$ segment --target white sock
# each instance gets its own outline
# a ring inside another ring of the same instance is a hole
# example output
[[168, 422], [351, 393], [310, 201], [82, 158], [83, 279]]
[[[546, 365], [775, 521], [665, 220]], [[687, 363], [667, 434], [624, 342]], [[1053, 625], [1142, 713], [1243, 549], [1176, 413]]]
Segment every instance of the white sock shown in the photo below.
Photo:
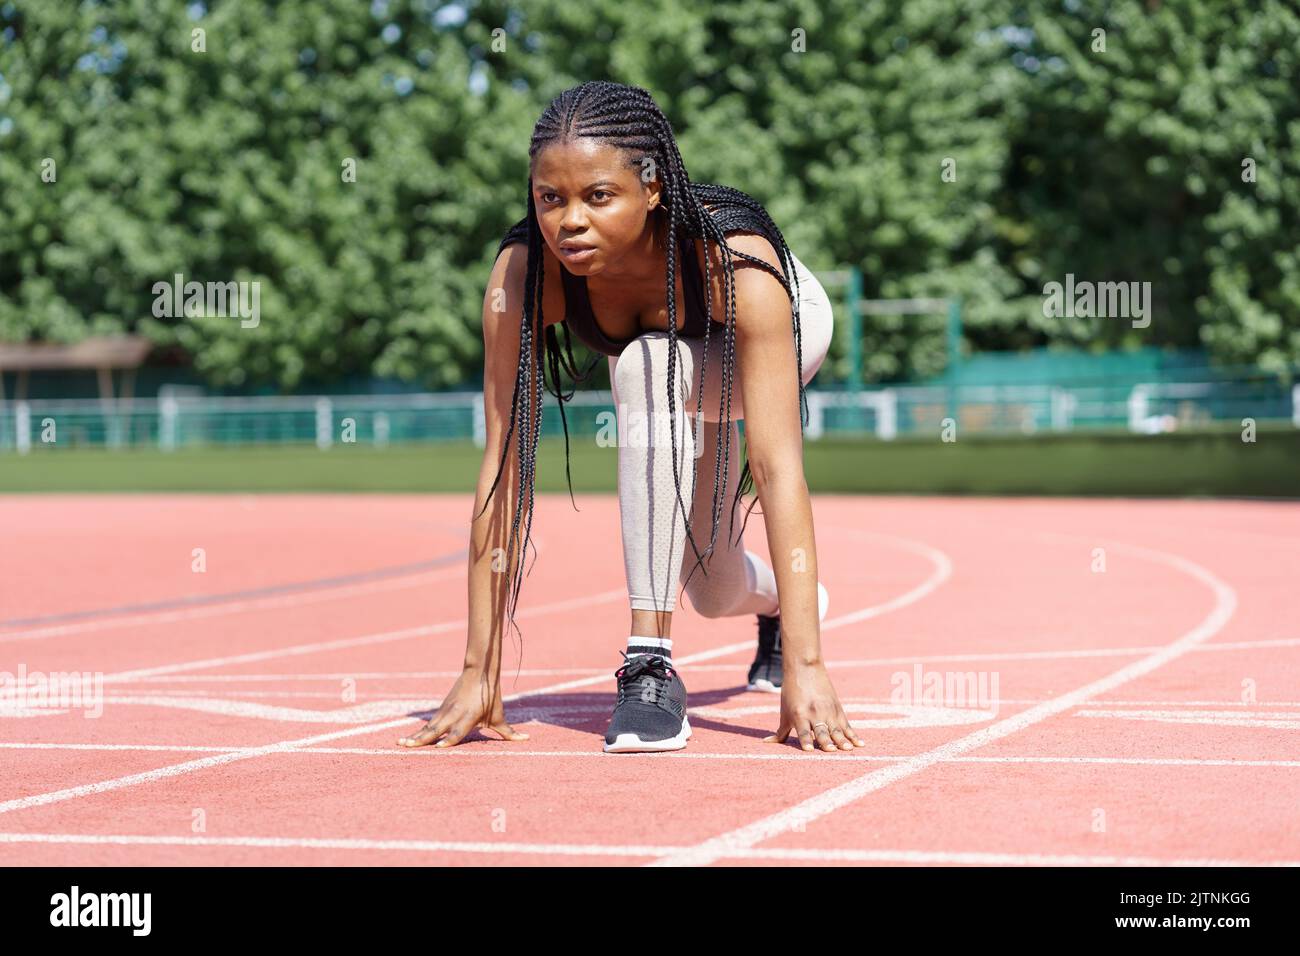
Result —
[[634, 635], [628, 638], [627, 654], [628, 658], [646, 654], [656, 654], [671, 660], [671, 654], [672, 640], [668, 638], [660, 638]]

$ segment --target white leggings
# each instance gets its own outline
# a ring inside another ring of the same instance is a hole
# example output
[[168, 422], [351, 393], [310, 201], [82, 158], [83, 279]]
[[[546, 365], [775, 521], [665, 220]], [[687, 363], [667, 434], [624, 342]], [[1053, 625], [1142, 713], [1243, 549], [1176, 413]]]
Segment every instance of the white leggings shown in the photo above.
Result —
[[[747, 614], [775, 614], [780, 609], [773, 569], [735, 538], [745, 518], [745, 508], [732, 508], [741, 472], [739, 420], [744, 417], [738, 365], [732, 383], [729, 465], [714, 553], [697, 568], [697, 557], [686, 541], [684, 516], [677, 497], [667, 403], [668, 332], [652, 331], [638, 337], [618, 356], [609, 357], [610, 377], [619, 420], [618, 483], [625, 567], [632, 610], [671, 611], [676, 607], [676, 587], [690, 576], [687, 592], [697, 613], [710, 618]], [[710, 540], [722, 379], [722, 341], [715, 329], [710, 338], [703, 404], [704, 417], [698, 437], [686, 423], [693, 422], [697, 400], [698, 370], [703, 357], [703, 338], [678, 338], [676, 428], [681, 499], [691, 514], [691, 536], [702, 554]], [[833, 313], [828, 295], [812, 273], [795, 257], [800, 299], [802, 378], [805, 386], [823, 364], [833, 335]], [[698, 453], [698, 488], [692, 486], [691, 458]]]

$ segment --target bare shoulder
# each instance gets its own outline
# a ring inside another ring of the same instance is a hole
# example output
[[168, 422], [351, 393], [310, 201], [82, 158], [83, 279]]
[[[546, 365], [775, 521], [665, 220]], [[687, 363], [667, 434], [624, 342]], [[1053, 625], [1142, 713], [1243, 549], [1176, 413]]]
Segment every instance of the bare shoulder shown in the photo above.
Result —
[[528, 249], [524, 243], [514, 242], [504, 247], [499, 253], [493, 265], [489, 283], [489, 289], [502, 288], [509, 294], [522, 291], [526, 275]]
[[[742, 300], [779, 294], [784, 300], [785, 294], [779, 281], [770, 273], [756, 264], [733, 253], [732, 260], [735, 270], [737, 298]], [[760, 260], [775, 269], [778, 274], [785, 276], [785, 270], [773, 245], [766, 237], [754, 232], [733, 232], [727, 234], [727, 244], [734, 251]], [[710, 243], [708, 251], [713, 292], [717, 314], [723, 309], [725, 268], [722, 251], [716, 243]], [[697, 261], [704, 262], [705, 244], [702, 239], [695, 240]]]
[[[493, 267], [487, 290], [489, 301], [497, 289], [503, 291], [507, 306], [506, 311], [517, 318], [521, 315], [527, 276], [528, 247], [526, 243], [514, 242], [502, 249]], [[544, 279], [543, 284], [543, 312], [546, 327], [563, 321], [566, 307], [559, 263], [543, 244]]]
[[[728, 233], [727, 240], [732, 249], [761, 260], [771, 266], [780, 274], [784, 276], [785, 271], [776, 250], [768, 239], [760, 234], [751, 232]], [[751, 263], [742, 260], [745, 267], [756, 274], [771, 276], [767, 272]]]

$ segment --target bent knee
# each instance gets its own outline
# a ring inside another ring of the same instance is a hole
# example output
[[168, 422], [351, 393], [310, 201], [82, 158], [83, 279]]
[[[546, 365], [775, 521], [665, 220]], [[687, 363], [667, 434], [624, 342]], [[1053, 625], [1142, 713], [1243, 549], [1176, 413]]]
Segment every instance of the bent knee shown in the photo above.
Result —
[[730, 616], [736, 597], [735, 587], [727, 587], [715, 571], [712, 578], [703, 578], [703, 570], [697, 570], [695, 578], [686, 585], [686, 592], [696, 612], [706, 618], [717, 618]]
[[710, 619], [730, 616], [731, 604], [730, 600], [724, 601], [718, 596], [710, 592], [697, 593], [688, 588], [688, 593], [693, 608], [700, 616]]
[[[653, 331], [644, 333], [630, 342], [618, 356], [614, 369], [613, 384], [618, 393], [631, 399], [644, 394], [646, 384], [652, 380], [664, 383], [667, 379], [669, 356], [669, 338], [667, 332]], [[677, 352], [676, 373], [680, 379], [688, 374], [693, 364], [690, 360], [689, 351], [679, 338]]]
[[634, 398], [643, 394], [643, 387], [648, 377], [652, 366], [646, 351], [637, 339], [627, 345], [619, 355], [613, 371], [613, 384], [619, 395]]

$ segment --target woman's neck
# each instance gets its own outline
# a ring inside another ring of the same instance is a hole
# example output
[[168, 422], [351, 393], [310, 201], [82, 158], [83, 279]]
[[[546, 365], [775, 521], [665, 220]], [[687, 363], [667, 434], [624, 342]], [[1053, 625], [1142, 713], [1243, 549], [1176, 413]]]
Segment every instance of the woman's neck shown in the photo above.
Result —
[[609, 268], [587, 279], [588, 289], [594, 288], [612, 297], [621, 297], [626, 294], [636, 297], [638, 293], [661, 288], [667, 271], [667, 216], [657, 213], [652, 215], [640, 240], [620, 261]]

